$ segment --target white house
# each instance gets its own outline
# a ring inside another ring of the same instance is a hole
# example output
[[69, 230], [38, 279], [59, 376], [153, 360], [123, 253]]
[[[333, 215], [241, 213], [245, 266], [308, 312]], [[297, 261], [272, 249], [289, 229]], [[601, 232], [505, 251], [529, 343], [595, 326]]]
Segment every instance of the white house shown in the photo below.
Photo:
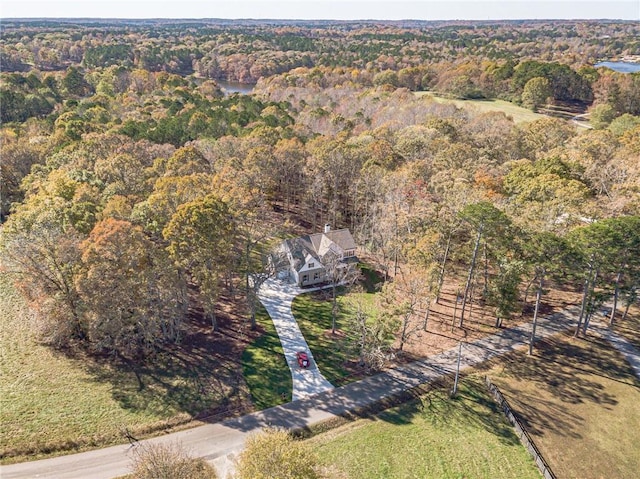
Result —
[[323, 260], [330, 252], [342, 261], [348, 261], [356, 258], [356, 245], [351, 234], [348, 229], [331, 230], [328, 223], [325, 227], [324, 232], [286, 240], [282, 243], [282, 248], [289, 262], [289, 272], [299, 286], [308, 286], [324, 282], [326, 278], [325, 268], [323, 266]]

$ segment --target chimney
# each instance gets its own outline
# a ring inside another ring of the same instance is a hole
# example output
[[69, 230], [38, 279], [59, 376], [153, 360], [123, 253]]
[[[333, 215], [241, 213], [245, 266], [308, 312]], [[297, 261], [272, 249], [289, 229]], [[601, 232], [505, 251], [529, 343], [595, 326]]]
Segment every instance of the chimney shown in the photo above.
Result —
[[330, 224], [328, 223], [326, 223], [324, 227], [324, 233], [328, 233], [330, 230]]

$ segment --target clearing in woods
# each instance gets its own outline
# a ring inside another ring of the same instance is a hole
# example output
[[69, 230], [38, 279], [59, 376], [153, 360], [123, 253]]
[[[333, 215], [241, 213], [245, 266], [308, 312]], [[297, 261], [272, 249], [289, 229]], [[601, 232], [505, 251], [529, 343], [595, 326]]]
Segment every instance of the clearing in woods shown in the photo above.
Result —
[[513, 118], [514, 123], [530, 122], [538, 119], [545, 118], [546, 116], [503, 100], [470, 100], [454, 99], [438, 96], [430, 92], [416, 92], [417, 97], [427, 95], [437, 102], [442, 103], [452, 103], [461, 108], [469, 108], [474, 109], [482, 113], [493, 111], [500, 111]]

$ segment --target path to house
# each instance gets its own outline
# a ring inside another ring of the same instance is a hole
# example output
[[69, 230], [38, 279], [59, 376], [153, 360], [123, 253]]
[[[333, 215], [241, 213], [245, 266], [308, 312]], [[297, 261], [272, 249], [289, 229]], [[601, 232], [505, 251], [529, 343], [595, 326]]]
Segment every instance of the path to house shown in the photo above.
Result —
[[[296, 285], [272, 278], [261, 286], [258, 297], [272, 319], [281, 342], [286, 359], [292, 375], [293, 390], [292, 399], [297, 400], [332, 389], [333, 385], [323, 376], [317, 367], [316, 363], [292, 313], [291, 307], [293, 299], [301, 293], [318, 290], [323, 288], [313, 288], [303, 290]], [[298, 366], [296, 355], [297, 351], [305, 351], [309, 356], [310, 366], [305, 369]]]
[[[267, 426], [276, 426], [291, 429], [304, 428], [319, 422], [374, 403], [382, 399], [435, 380], [455, 370], [457, 347], [443, 353], [337, 388], [325, 391], [312, 397], [219, 423], [206, 425], [144, 441], [145, 444], [180, 444], [193, 456], [203, 457], [215, 465], [221, 477], [227, 477], [227, 473], [232, 470], [234, 457], [242, 448], [247, 435]], [[0, 478], [5, 479], [47, 478], [68, 479], [107, 479], [121, 476], [129, 472], [131, 458], [137, 448], [131, 448], [128, 444], [78, 454], [0, 467]], [[531, 327], [528, 323], [462, 346], [461, 370], [484, 361], [526, 345]], [[540, 320], [537, 338], [555, 334], [576, 324], [576, 307]], [[640, 363], [640, 350], [624, 345], [634, 364]]]
[[623, 355], [632, 368], [636, 376], [640, 379], [640, 353], [634, 344], [628, 341], [623, 337], [619, 335], [607, 326], [602, 324], [593, 324], [589, 326], [591, 331], [599, 334], [610, 343]]

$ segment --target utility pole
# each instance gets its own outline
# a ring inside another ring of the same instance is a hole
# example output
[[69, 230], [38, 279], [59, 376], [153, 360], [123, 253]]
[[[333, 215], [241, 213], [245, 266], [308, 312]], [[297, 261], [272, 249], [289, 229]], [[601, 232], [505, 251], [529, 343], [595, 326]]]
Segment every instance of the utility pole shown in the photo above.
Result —
[[459, 378], [460, 365], [461, 357], [461, 353], [462, 341], [460, 341], [459, 344], [458, 354], [457, 361], [456, 371], [453, 390], [451, 397], [455, 397], [457, 393], [458, 382]]

